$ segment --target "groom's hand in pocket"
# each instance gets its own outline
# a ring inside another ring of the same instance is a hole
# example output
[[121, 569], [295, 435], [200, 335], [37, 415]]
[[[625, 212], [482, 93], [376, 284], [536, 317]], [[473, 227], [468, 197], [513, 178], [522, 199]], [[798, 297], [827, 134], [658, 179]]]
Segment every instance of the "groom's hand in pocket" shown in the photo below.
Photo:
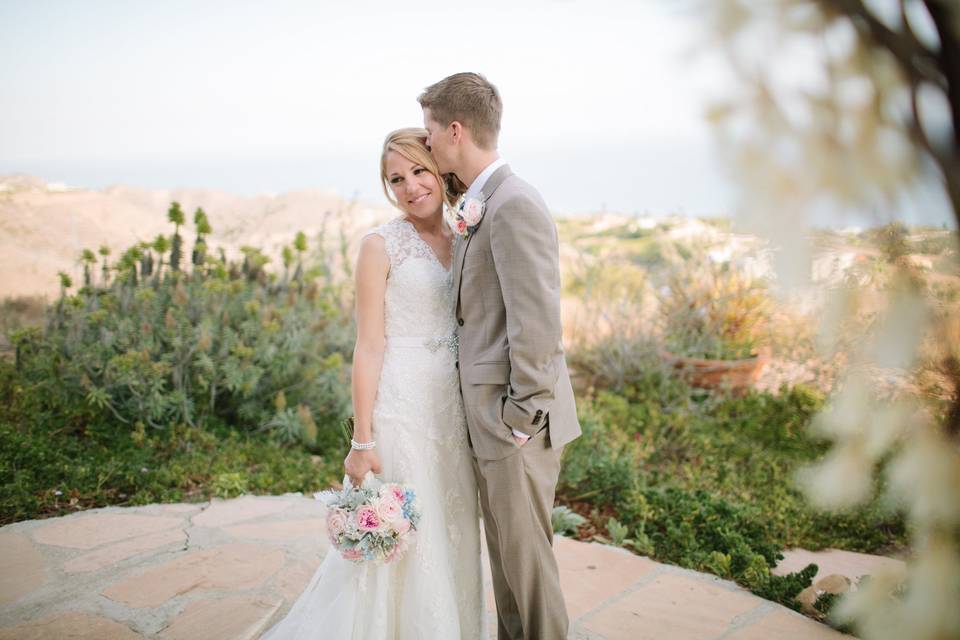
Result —
[[345, 473], [348, 475], [353, 486], [358, 487], [362, 484], [363, 479], [367, 472], [371, 471], [375, 474], [381, 473], [382, 469], [379, 457], [375, 450], [361, 450], [351, 449], [344, 462]]

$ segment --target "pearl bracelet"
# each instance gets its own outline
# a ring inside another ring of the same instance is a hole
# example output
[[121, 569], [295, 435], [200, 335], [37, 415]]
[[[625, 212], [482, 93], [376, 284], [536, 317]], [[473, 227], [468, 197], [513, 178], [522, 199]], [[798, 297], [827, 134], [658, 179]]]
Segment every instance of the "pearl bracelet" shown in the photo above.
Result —
[[376, 441], [372, 441], [367, 443], [360, 443], [353, 439], [351, 439], [351, 448], [357, 450], [370, 450], [376, 447]]

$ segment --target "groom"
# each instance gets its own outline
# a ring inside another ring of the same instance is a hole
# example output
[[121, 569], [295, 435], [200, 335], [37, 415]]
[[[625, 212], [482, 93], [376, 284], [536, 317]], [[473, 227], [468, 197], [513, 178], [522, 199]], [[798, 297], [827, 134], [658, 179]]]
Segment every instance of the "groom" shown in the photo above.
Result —
[[563, 446], [581, 434], [561, 341], [559, 254], [557, 229], [538, 191], [515, 175], [497, 154], [502, 105], [497, 89], [478, 73], [457, 73], [427, 88], [420, 96], [429, 146], [442, 174], [453, 173], [468, 187], [462, 217], [467, 228], [454, 249], [453, 282], [458, 291], [456, 311], [460, 347], [458, 367], [491, 565], [499, 625], [498, 640], [561, 640], [567, 637], [568, 621], [552, 546], [553, 536], [551, 517]]

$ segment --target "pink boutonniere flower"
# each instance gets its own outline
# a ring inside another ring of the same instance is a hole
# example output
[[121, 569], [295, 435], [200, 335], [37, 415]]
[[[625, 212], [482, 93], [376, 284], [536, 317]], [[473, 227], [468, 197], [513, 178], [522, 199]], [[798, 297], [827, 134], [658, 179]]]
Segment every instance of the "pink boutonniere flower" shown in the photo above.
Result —
[[456, 208], [456, 215], [454, 223], [454, 230], [458, 235], [465, 236], [473, 233], [476, 229], [482, 219], [485, 209], [485, 204], [481, 193], [481, 198], [471, 198], [460, 203]]
[[476, 226], [480, 221], [482, 217], [484, 209], [484, 204], [482, 201], [475, 199], [470, 199], [465, 202], [462, 213], [462, 216], [468, 227]]

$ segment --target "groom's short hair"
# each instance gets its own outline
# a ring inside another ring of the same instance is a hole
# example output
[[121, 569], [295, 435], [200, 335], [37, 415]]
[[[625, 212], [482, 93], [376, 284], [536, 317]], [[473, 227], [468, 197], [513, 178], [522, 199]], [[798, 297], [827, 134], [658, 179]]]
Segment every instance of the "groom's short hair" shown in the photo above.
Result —
[[500, 127], [502, 108], [501, 98], [495, 86], [478, 73], [464, 72], [451, 75], [425, 89], [417, 99], [422, 108], [429, 108], [433, 119], [446, 128], [452, 121], [458, 121], [469, 130], [474, 141], [481, 148], [488, 150], [496, 148]]

